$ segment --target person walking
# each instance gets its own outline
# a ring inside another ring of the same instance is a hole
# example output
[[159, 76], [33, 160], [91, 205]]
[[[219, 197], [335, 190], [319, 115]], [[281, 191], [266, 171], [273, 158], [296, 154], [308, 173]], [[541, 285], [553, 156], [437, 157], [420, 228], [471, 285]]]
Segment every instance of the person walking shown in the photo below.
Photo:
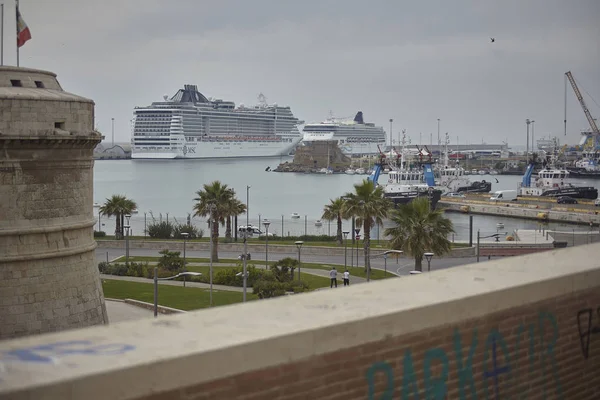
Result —
[[345, 270], [344, 274], [343, 272], [343, 280], [344, 286], [348, 286], [350, 285], [349, 281], [349, 277], [350, 275], [348, 270]]
[[333, 288], [334, 284], [337, 289], [337, 271], [334, 266], [330, 272], [329, 271], [330, 281], [330, 288]]

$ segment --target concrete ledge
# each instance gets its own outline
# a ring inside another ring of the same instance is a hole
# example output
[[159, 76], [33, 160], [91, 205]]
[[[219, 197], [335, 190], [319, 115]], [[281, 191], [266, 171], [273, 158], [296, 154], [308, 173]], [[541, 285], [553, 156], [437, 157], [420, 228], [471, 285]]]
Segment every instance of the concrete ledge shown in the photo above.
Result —
[[[484, 319], [489, 315], [568, 296], [576, 298], [568, 309], [568, 328], [575, 333], [571, 312], [588, 293], [597, 293], [600, 288], [600, 244], [545, 252], [516, 259], [512, 258], [470, 265], [397, 279], [380, 281], [337, 290], [322, 291], [188, 313], [156, 320], [150, 319], [0, 342], [0, 398], [15, 400], [38, 398], [51, 399], [75, 398], [96, 399], [131, 399], [149, 397], [163, 392], [176, 391], [244, 373], [324, 356], [339, 351], [357, 348], [355, 358], [359, 359], [369, 352], [367, 345], [477, 319]], [[443, 345], [425, 335], [418, 336], [423, 344], [413, 350], [421, 356], [431, 346]], [[598, 379], [598, 358], [589, 358], [589, 379]], [[581, 359], [581, 351], [573, 336], [569, 336], [567, 345]], [[366, 388], [361, 395], [346, 396], [340, 392], [335, 398], [366, 398]], [[280, 392], [253, 398], [285, 398]], [[522, 350], [527, 348], [528, 339], [523, 335]], [[544, 360], [546, 355], [540, 351], [534, 358]], [[542, 342], [540, 349], [550, 348], [553, 344]], [[564, 303], [557, 302], [551, 306], [560, 310]], [[518, 336], [519, 316], [513, 323]], [[538, 398], [542, 390], [532, 382]], [[567, 386], [570, 375], [564, 375], [563, 384]], [[351, 367], [341, 363], [337, 368], [343, 370]], [[385, 360], [389, 353], [381, 353], [378, 358]], [[264, 385], [260, 378], [254, 377], [255, 383]], [[368, 364], [359, 376], [364, 379]], [[321, 385], [329, 381], [320, 375]], [[447, 398], [457, 398], [459, 393], [455, 392]], [[491, 351], [486, 347], [486, 361]], [[472, 340], [466, 334], [462, 340]], [[312, 390], [307, 385], [299, 389]]]
[[[131, 299], [125, 299], [124, 302], [128, 304], [147, 309], [153, 311], [154, 309], [154, 304], [137, 300]], [[186, 313], [187, 311], [182, 310], [168, 307], [159, 305], [158, 304], [157, 309], [160, 314], [173, 314]]]

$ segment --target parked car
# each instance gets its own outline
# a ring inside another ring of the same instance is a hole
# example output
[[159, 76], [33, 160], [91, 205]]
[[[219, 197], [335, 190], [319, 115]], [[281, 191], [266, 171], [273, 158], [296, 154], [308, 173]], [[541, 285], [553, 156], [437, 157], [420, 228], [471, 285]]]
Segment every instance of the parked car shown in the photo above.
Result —
[[447, 193], [443, 196], [449, 197], [460, 198], [465, 198], [466, 196], [464, 194], [460, 193], [450, 192], [451, 193]]
[[576, 199], [569, 196], [561, 196], [557, 198], [557, 204], [578, 204], [577, 200]]
[[597, 198], [594, 202], [594, 206], [600, 206], [600, 198]]

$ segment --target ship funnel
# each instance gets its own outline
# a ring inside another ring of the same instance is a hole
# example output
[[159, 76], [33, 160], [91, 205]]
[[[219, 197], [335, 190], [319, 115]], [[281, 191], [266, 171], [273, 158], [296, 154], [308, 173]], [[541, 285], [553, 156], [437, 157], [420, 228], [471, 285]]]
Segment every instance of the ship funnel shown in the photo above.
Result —
[[354, 118], [354, 122], [358, 123], [359, 124], [364, 124], [363, 115], [362, 111], [359, 111]]

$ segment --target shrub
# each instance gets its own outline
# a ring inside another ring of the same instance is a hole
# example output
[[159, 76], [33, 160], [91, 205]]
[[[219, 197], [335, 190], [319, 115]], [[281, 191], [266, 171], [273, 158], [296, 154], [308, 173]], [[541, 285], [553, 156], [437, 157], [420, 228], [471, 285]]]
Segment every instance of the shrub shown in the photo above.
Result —
[[164, 268], [170, 271], [175, 272], [180, 271], [184, 266], [183, 260], [180, 256], [180, 252], [172, 252], [167, 249], [158, 252], [162, 255], [158, 262], [158, 268]]
[[165, 221], [161, 221], [159, 222], [153, 222], [149, 224], [147, 228], [148, 234], [151, 238], [166, 239], [171, 239], [175, 227], [173, 223]]
[[128, 266], [127, 272], [127, 276], [142, 277], [146, 276], [146, 271], [150, 268], [148, 262], [143, 263], [131, 262]]
[[253, 294], [255, 294], [261, 299], [276, 297], [280, 296], [285, 295], [286, 291], [283, 283], [272, 281], [262, 280], [255, 283], [253, 287]]
[[183, 239], [182, 233], [188, 233], [188, 239], [194, 239], [203, 237], [203, 231], [190, 224], [176, 224], [173, 228], [173, 237], [177, 239]]
[[94, 231], [94, 237], [97, 238], [101, 238], [106, 236], [106, 232], [102, 231]]

